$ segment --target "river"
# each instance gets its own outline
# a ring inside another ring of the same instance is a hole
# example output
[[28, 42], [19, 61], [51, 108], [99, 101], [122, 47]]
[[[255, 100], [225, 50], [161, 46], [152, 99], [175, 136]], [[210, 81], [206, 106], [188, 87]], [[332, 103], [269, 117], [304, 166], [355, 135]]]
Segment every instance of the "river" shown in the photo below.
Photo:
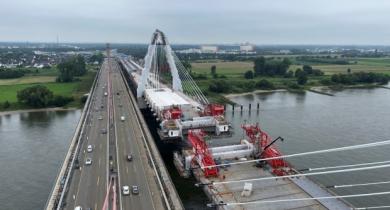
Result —
[[9, 210], [20, 210], [43, 209], [67, 150], [81, 113], [80, 109], [71, 111], [26, 112], [0, 116], [0, 209]]
[[[237, 96], [232, 100], [244, 106], [242, 114], [237, 106], [234, 113], [229, 106], [225, 115], [232, 123], [235, 132], [233, 138], [212, 140], [211, 145], [223, 145], [237, 142], [244, 136], [240, 126], [244, 121], [251, 122], [260, 122], [261, 127], [274, 137], [282, 136], [286, 141], [276, 143], [284, 154], [288, 154], [364, 143], [390, 139], [390, 90], [382, 88], [374, 89], [350, 89], [334, 93], [334, 97], [308, 92], [304, 94], [298, 94], [283, 92]], [[69, 142], [81, 113], [78, 109], [73, 111], [18, 113], [0, 117], [0, 209], [18, 209], [23, 210], [40, 209], [44, 206], [64, 156], [68, 148]], [[390, 145], [377, 148], [361, 149], [354, 151], [342, 152], [288, 159], [294, 165], [297, 169], [389, 160], [389, 153]], [[324, 185], [348, 184], [383, 181], [389, 181], [390, 169], [378, 169], [376, 170], [342, 174], [317, 176], [313, 178]], [[192, 183], [178, 177], [172, 170], [172, 166], [168, 165], [187, 209], [198, 209], [206, 203], [200, 191], [192, 188]], [[389, 205], [390, 196], [377, 196], [352, 199], [347, 199], [356, 206]], [[390, 185], [379, 185], [375, 186], [339, 189], [335, 191], [342, 195], [384, 191], [388, 190]], [[248, 103], [252, 103], [252, 109], [249, 114]], [[256, 111], [256, 103], [260, 103], [260, 110]]]

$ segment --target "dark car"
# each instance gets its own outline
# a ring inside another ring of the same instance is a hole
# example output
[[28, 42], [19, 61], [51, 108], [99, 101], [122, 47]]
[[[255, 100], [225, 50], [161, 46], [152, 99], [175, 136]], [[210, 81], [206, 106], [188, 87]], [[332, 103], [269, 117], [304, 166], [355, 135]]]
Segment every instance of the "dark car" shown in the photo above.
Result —
[[133, 159], [133, 156], [130, 154], [127, 155], [127, 160], [130, 161], [134, 160]]
[[133, 185], [132, 188], [132, 193], [135, 194], [139, 194], [139, 187], [137, 185]]
[[103, 134], [107, 134], [107, 130], [104, 128], [105, 129], [101, 129], [101, 133]]

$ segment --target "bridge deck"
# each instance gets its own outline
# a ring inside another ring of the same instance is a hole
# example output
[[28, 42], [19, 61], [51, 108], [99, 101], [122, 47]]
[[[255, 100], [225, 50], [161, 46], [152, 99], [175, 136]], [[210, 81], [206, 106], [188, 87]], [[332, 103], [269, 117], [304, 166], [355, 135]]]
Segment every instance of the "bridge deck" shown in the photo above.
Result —
[[[71, 175], [69, 187], [67, 188], [65, 200], [61, 208], [73, 210], [77, 206], [82, 206], [83, 208], [102, 209], [107, 190], [108, 181], [110, 174], [110, 169], [114, 168], [118, 177], [119, 185], [117, 189], [119, 201], [119, 209], [165, 209], [166, 204], [162, 196], [162, 191], [161, 184], [157, 184], [156, 172], [151, 164], [150, 158], [151, 158], [143, 141], [144, 134], [137, 119], [136, 108], [132, 103], [129, 92], [121, 75], [119, 66], [115, 61], [109, 62], [106, 59], [102, 66], [95, 90], [91, 95], [91, 108], [85, 124], [83, 124], [84, 130], [79, 146], [81, 147], [79, 154], [77, 154], [80, 165], [80, 169], [74, 169]], [[130, 194], [129, 196], [121, 195], [121, 188], [124, 184], [130, 186], [135, 185], [139, 186], [139, 195]], [[104, 92], [109, 92], [107, 85], [109, 84], [108, 79], [109, 69], [111, 69], [112, 97], [105, 96]], [[109, 116], [108, 107], [112, 98], [113, 122], [109, 123]], [[117, 157], [110, 157], [109, 154], [115, 144]], [[88, 157], [93, 160], [91, 165], [84, 164]], [[128, 162], [127, 158], [128, 153], [133, 155], [133, 160]], [[93, 151], [88, 153], [87, 149], [87, 145], [92, 145]], [[124, 116], [125, 120], [120, 119]], [[118, 166], [112, 167], [113, 164]], [[103, 132], [104, 129], [107, 133]]]

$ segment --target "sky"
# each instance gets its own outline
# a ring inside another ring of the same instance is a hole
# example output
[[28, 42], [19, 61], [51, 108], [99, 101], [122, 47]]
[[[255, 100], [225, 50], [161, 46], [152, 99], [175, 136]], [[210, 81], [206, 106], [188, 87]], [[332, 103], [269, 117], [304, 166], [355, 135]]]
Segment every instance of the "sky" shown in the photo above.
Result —
[[55, 42], [58, 36], [60, 42], [139, 43], [148, 43], [154, 30], [158, 28], [166, 34], [171, 44], [227, 44], [247, 42], [263, 45], [296, 44], [353, 45], [390, 45], [390, 0], [0, 0], [0, 41], [37, 42]]

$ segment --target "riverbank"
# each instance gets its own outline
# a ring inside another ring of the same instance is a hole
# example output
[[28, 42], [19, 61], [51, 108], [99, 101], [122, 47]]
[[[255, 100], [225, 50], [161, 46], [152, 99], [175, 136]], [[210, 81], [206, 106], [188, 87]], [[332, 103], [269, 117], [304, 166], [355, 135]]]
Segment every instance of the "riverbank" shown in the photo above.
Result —
[[54, 108], [50, 108], [34, 109], [28, 109], [20, 110], [4, 111], [0, 112], [0, 116], [7, 115], [15, 114], [19, 113], [36, 112], [56, 111], [66, 111], [77, 110], [80, 108], [74, 107], [65, 108], [61, 107], [52, 107]]
[[[341, 91], [347, 89], [357, 89], [362, 88], [360, 89], [371, 88], [381, 88], [390, 89], [390, 88], [382, 85], [374, 84], [358, 84], [356, 85], [347, 85], [327, 86], [318, 86], [308, 87], [299, 91], [300, 92], [310, 91], [319, 94], [321, 94], [330, 96], [334, 96], [333, 92], [337, 91]], [[235, 93], [223, 94], [221, 95], [229, 101], [233, 98], [239, 96], [243, 96], [261, 93], [285, 92], [287, 91], [292, 92], [296, 92], [292, 90], [294, 89], [276, 89], [272, 90], [256, 90], [247, 92], [239, 93]]]
[[248, 92], [240, 93], [235, 93], [223, 94], [224, 97], [229, 99], [239, 96], [252, 95], [250, 94], [265, 93], [280, 92], [289, 91], [286, 89], [276, 89], [274, 90], [256, 90]]

